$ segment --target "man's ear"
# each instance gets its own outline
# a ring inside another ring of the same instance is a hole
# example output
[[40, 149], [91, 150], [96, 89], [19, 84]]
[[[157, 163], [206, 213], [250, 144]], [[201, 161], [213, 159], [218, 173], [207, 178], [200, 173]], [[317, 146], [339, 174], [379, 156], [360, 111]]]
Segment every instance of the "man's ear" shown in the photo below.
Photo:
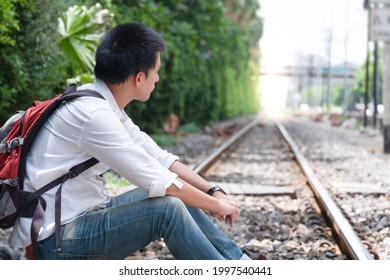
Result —
[[134, 77], [135, 86], [138, 87], [139, 87], [142, 80], [142, 76], [145, 74], [142, 72], [138, 72]]

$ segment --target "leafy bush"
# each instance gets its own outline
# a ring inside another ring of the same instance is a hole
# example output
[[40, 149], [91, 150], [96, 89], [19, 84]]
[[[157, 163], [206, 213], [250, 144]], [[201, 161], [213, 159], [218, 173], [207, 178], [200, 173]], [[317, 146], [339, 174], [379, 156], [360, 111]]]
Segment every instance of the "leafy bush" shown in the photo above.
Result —
[[2, 5], [6, 5], [9, 14], [11, 10], [10, 24], [8, 26], [8, 31], [4, 33], [2, 38], [6, 35], [13, 40], [6, 39], [0, 40], [0, 93], [2, 97], [0, 103], [0, 123], [2, 123], [16, 110], [30, 106], [33, 99], [40, 99], [50, 97], [62, 89], [59, 86], [64, 79], [64, 73], [62, 68], [62, 64], [64, 60], [61, 52], [55, 42], [57, 38], [56, 25], [52, 24], [57, 21], [57, 8], [55, 0], [18, 1], [8, 0], [3, 0]]

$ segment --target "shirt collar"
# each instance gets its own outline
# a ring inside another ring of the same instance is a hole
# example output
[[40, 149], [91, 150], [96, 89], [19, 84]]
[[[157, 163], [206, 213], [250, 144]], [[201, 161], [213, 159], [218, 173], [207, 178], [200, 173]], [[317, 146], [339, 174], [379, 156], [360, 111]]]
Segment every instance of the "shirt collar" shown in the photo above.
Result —
[[101, 93], [106, 100], [110, 105], [117, 116], [118, 118], [122, 120], [123, 119], [127, 116], [124, 110], [120, 109], [113, 96], [110, 90], [104, 82], [105, 81], [99, 80], [101, 79], [96, 79], [93, 83], [99, 93]]

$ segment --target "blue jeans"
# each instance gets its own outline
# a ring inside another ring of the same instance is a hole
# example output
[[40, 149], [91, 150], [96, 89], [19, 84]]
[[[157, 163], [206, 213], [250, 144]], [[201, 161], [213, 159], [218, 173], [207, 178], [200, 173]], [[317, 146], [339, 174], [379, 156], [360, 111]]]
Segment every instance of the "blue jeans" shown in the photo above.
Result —
[[147, 198], [147, 193], [139, 189], [135, 189], [113, 198], [106, 208], [90, 212], [61, 227], [61, 252], [55, 252], [55, 236], [53, 235], [39, 242], [38, 249], [38, 259], [71, 259], [75, 260], [86, 259], [123, 259], [154, 241], [163, 238], [172, 255], [177, 259], [190, 260], [209, 260], [240, 259], [243, 254], [238, 246], [220, 230], [202, 210], [185, 206], [180, 199], [170, 196], [155, 198]]

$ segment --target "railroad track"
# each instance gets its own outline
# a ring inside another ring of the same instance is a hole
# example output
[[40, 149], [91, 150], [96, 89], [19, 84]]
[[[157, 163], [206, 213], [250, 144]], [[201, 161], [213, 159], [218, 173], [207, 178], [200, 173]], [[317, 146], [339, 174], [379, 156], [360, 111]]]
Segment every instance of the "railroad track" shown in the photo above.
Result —
[[[256, 259], [345, 259], [368, 260], [375, 259], [376, 255], [360, 238], [328, 191], [324, 188], [307, 161], [281, 123], [269, 121], [264, 123], [256, 119], [241, 129], [222, 145], [210, 153], [194, 170], [207, 179], [223, 186], [232, 194], [236, 196], [241, 207], [244, 220], [241, 228], [250, 233], [245, 236], [246, 241], [241, 244], [242, 249]], [[238, 241], [237, 233], [224, 224], [215, 221], [229, 234]]]
[[[348, 215], [343, 212], [332, 198], [333, 195], [325, 190], [281, 123], [261, 119], [256, 119], [244, 126], [220, 146], [214, 150], [193, 169], [209, 180], [221, 185], [236, 198], [241, 210], [241, 219], [232, 227], [216, 220], [217, 224], [241, 246], [243, 250], [254, 259], [379, 259], [378, 255], [373, 249], [372, 243], [364, 239], [364, 232], [356, 233], [354, 228], [350, 225]], [[162, 239], [129, 257], [129, 259], [173, 259], [165, 245]]]

